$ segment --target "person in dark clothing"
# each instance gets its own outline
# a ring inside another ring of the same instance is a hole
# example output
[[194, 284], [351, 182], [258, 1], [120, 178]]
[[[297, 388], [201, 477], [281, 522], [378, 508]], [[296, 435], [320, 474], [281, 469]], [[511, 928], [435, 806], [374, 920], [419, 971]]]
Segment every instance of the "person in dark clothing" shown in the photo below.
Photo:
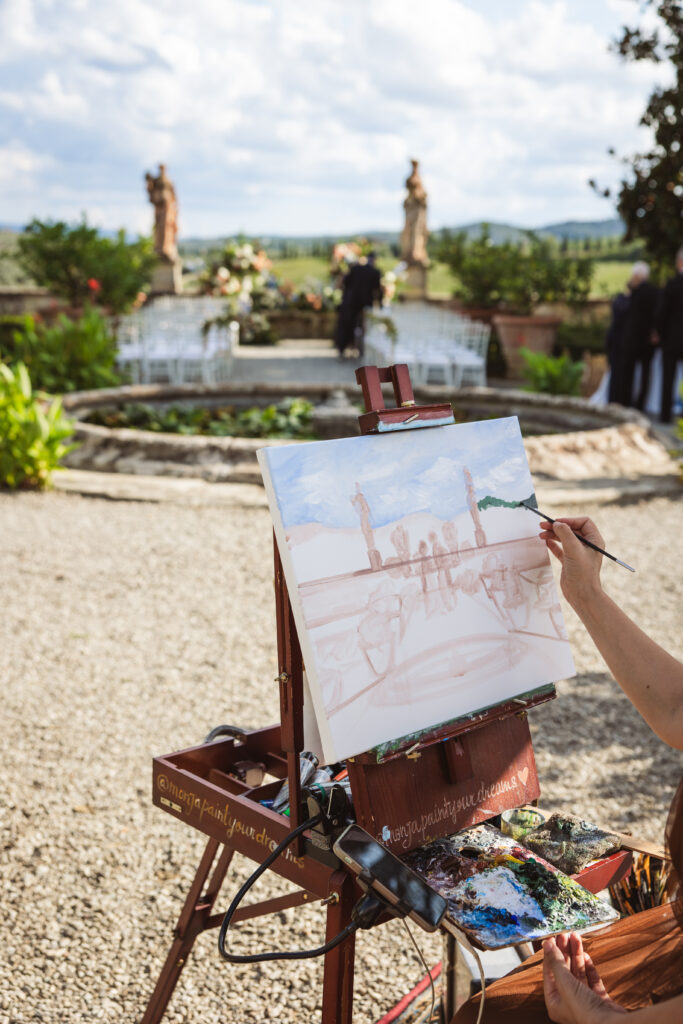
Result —
[[608, 398], [609, 402], [620, 402], [622, 388], [623, 362], [623, 336], [626, 319], [630, 303], [630, 294], [622, 291], [613, 298], [611, 321], [607, 331], [605, 341], [610, 372]]
[[[619, 395], [616, 400], [625, 406], [635, 405], [640, 410], [644, 409], [649, 384], [650, 364], [654, 352], [653, 335], [659, 290], [649, 280], [649, 265], [644, 262], [636, 262], [633, 267], [629, 281], [630, 299], [628, 311], [625, 317], [622, 342], [622, 370]], [[641, 367], [640, 385], [635, 400], [633, 395], [635, 367], [638, 363]]]
[[678, 362], [683, 360], [683, 247], [676, 255], [676, 276], [670, 279], [663, 288], [656, 316], [656, 327], [660, 338], [662, 355], [662, 387], [660, 413], [661, 423], [671, 423], [671, 415], [675, 377]]
[[375, 254], [370, 252], [365, 263], [357, 263], [346, 274], [343, 283], [342, 301], [339, 310], [335, 338], [335, 343], [341, 358], [348, 349], [357, 349], [359, 356], [363, 356], [364, 344], [364, 324], [365, 310], [372, 307], [376, 301], [381, 301], [382, 293], [380, 270], [375, 266]]

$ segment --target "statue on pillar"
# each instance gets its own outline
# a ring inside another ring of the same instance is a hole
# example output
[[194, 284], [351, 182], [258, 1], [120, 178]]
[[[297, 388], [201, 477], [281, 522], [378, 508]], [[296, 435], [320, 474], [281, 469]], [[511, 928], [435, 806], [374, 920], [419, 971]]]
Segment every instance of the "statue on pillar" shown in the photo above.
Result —
[[371, 518], [371, 510], [358, 482], [356, 484], [356, 492], [351, 498], [351, 503], [355, 509], [360, 519], [361, 529], [366, 545], [371, 569], [376, 571], [382, 568], [382, 560], [381, 555], [376, 547], [373, 528]]
[[154, 208], [154, 247], [159, 263], [153, 274], [151, 294], [176, 294], [182, 291], [181, 266], [176, 243], [178, 229], [177, 212], [177, 200], [174, 187], [166, 172], [166, 166], [160, 163], [157, 177], [147, 171], [145, 178], [149, 199]]
[[427, 195], [419, 173], [417, 160], [411, 159], [412, 169], [405, 183], [408, 193], [404, 202], [405, 221], [400, 240], [401, 259], [408, 265], [408, 287], [422, 296], [426, 295], [428, 257], [427, 252], [427, 242], [428, 234], [426, 218], [427, 210]]

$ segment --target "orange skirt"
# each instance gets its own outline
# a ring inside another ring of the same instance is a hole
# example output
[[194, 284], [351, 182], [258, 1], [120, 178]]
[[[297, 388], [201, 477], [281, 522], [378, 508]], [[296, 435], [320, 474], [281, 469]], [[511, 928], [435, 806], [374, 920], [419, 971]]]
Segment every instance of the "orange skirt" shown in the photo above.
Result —
[[[683, 899], [623, 919], [598, 932], [584, 936], [584, 946], [596, 965], [611, 998], [628, 1010], [638, 1009], [683, 993]], [[543, 994], [543, 954], [541, 950], [508, 975], [486, 987], [485, 1024], [549, 1024]], [[468, 1000], [453, 1017], [451, 1024], [472, 1024], [476, 1021], [480, 999], [478, 995]]]

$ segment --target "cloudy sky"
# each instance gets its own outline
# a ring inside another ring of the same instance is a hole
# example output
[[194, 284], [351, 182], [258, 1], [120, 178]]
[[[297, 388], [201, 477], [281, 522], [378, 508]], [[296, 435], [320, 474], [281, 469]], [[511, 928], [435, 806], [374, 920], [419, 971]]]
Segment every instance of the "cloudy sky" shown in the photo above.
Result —
[[652, 68], [623, 64], [607, 47], [625, 21], [638, 22], [638, 0], [192, 0], [115, 0], [0, 0], [0, 224], [24, 224], [31, 216], [76, 219], [83, 210], [93, 224], [149, 233], [152, 218], [143, 182], [143, 173], [165, 160], [180, 201], [180, 235], [348, 233], [401, 227], [403, 187], [411, 155], [419, 158], [429, 198], [432, 228], [486, 219], [530, 226], [571, 218], [600, 219], [613, 215], [611, 204], [592, 195], [585, 182], [593, 175], [608, 185], [618, 179], [619, 166], [605, 154], [609, 144], [628, 154], [645, 141], [637, 123], [654, 80]]

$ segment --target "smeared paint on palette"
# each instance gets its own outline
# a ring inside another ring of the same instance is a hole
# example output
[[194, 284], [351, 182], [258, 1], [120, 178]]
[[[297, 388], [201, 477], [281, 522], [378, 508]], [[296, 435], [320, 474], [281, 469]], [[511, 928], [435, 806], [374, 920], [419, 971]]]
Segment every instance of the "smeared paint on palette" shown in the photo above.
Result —
[[407, 855], [403, 860], [447, 900], [451, 918], [479, 948], [494, 949], [568, 930], [579, 930], [618, 919], [619, 915], [614, 909], [544, 860], [490, 825], [482, 825], [436, 841]]
[[561, 870], [570, 874], [578, 872], [590, 862], [615, 851], [620, 847], [620, 839], [618, 835], [607, 832], [596, 825], [573, 815], [565, 814], [553, 814], [547, 821], [527, 833], [524, 838], [524, 844], [534, 852], [542, 856]]

